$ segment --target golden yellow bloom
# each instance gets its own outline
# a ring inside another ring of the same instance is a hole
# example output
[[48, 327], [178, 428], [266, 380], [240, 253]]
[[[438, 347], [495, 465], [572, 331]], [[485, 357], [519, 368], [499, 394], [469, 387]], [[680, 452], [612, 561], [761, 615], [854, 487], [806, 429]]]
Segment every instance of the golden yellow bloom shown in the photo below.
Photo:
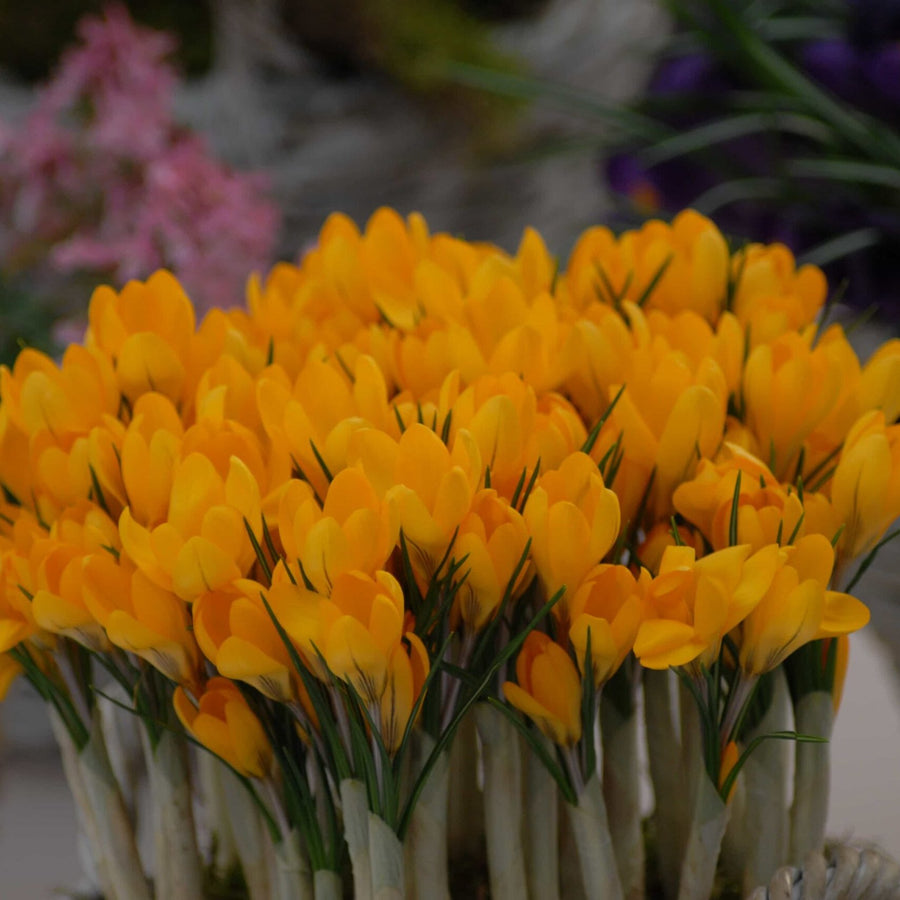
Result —
[[685, 545], [693, 548], [697, 557], [703, 556], [706, 548], [703, 536], [697, 529], [690, 526], [677, 525], [678, 541], [673, 535], [671, 522], [659, 522], [650, 529], [638, 548], [638, 557], [640, 564], [652, 573], [657, 573], [664, 553], [669, 546]]
[[201, 744], [232, 767], [239, 774], [247, 777], [264, 778], [270, 774], [272, 763], [272, 749], [261, 725], [237, 687], [226, 678], [211, 678], [195, 704], [181, 686], [175, 689], [174, 707], [183, 726]]
[[625, 232], [617, 241], [606, 228], [589, 229], [579, 240], [571, 256], [565, 278], [565, 293], [578, 308], [598, 297], [610, 303], [609, 288], [622, 300], [638, 301], [658, 276], [658, 281], [646, 300], [646, 307], [658, 309], [672, 315], [687, 309], [695, 311], [712, 323], [717, 321], [725, 301], [729, 263], [727, 243], [712, 221], [692, 210], [685, 210], [677, 215], [670, 225], [658, 220], [647, 221], [639, 230]]
[[[539, 394], [511, 370], [499, 376], [483, 376], [452, 400], [450, 444], [461, 429], [467, 430], [478, 445], [484, 465], [490, 468], [490, 486], [506, 499], [511, 499], [525, 468], [530, 475], [539, 461], [543, 472], [557, 468], [565, 458], [583, 445], [588, 433], [574, 408], [561, 396], [551, 393]], [[449, 392], [449, 385], [445, 383], [445, 392]]]
[[805, 439], [835, 406], [841, 387], [841, 364], [827, 344], [810, 347], [808, 338], [789, 331], [769, 344], [760, 344], [750, 353], [744, 370], [743, 391], [746, 407], [746, 422], [755, 435], [762, 456], [778, 479], [792, 476], [798, 453]]
[[84, 604], [93, 618], [104, 630], [111, 643], [146, 660], [173, 682], [194, 687], [199, 683], [200, 660], [187, 609], [182, 600], [152, 582], [125, 557], [119, 561], [107, 552], [93, 553], [84, 560], [81, 586]]
[[37, 540], [32, 548], [32, 559], [37, 562], [32, 607], [35, 623], [48, 631], [73, 638], [92, 650], [101, 651], [108, 649], [107, 637], [102, 626], [86, 603], [84, 583], [84, 567], [86, 559], [97, 552], [109, 556], [118, 552], [119, 541], [115, 523], [100, 509], [84, 501], [77, 506], [69, 509], [54, 523], [47, 538]]
[[45, 632], [40, 632], [34, 620], [31, 598], [37, 589], [36, 569], [40, 560], [40, 549], [35, 551], [35, 545], [46, 539], [47, 533], [29, 510], [20, 507], [11, 525], [7, 527], [8, 533], [0, 543], [0, 653], [4, 653], [22, 641], [42, 634], [41, 644], [54, 640]]
[[454, 532], [470, 509], [473, 494], [481, 482], [483, 468], [478, 446], [467, 431], [458, 432], [451, 451], [430, 428], [418, 423], [408, 426], [397, 442], [382, 432], [371, 429], [357, 431], [351, 442], [350, 459], [361, 466], [377, 495], [386, 499], [407, 541], [415, 571], [422, 585], [427, 585], [452, 538]]
[[107, 285], [95, 289], [89, 311], [89, 327], [86, 344], [99, 349], [115, 362], [119, 390], [133, 403], [140, 395], [149, 391], [161, 392], [176, 403], [183, 398], [195, 327], [193, 306], [176, 280], [169, 272], [162, 270], [152, 275], [146, 282], [130, 281], [118, 294]]
[[782, 244], [763, 245], [750, 244], [733, 255], [731, 262], [732, 275], [736, 282], [732, 308], [741, 323], [748, 331], [753, 345], [769, 342], [789, 331], [800, 331], [813, 322], [825, 301], [827, 286], [825, 276], [819, 268], [807, 264], [797, 269], [791, 250]]
[[[523, 517], [492, 489], [484, 489], [475, 494], [470, 511], [462, 521], [453, 549], [453, 556], [459, 560], [466, 558], [459, 575], [465, 578], [457, 595], [457, 608], [466, 627], [474, 631], [480, 630], [497, 611], [515, 570], [523, 555], [528, 539], [528, 531]], [[518, 597], [530, 583], [533, 573], [530, 563], [525, 563], [511, 591], [511, 599]]]
[[397, 541], [399, 526], [395, 512], [387, 501], [379, 498], [362, 470], [353, 467], [338, 473], [328, 488], [323, 509], [319, 507], [308, 484], [297, 480], [288, 482], [281, 494], [278, 513], [279, 533], [291, 568], [299, 559], [305, 575], [320, 593], [328, 595], [335, 578], [344, 572], [355, 570], [371, 574], [384, 566]]
[[[624, 521], [634, 522], [651, 474], [655, 467], [654, 481], [647, 508], [647, 520], [651, 524], [670, 516], [674, 487], [692, 476], [699, 457], [712, 457], [722, 438], [728, 392], [722, 368], [710, 357], [703, 358], [696, 370], [682, 352], [670, 349], [664, 338], [658, 336], [650, 343], [635, 350], [630, 371], [623, 373], [625, 388], [605, 424], [591, 454], [596, 460], [602, 459], [617, 441], [624, 452], [624, 460], [612, 485], [620, 499]], [[611, 398], [618, 389], [610, 388]]]
[[893, 339], [879, 347], [863, 368], [858, 392], [860, 412], [877, 409], [883, 411], [886, 422], [895, 422], [900, 415], [900, 339]]
[[853, 426], [847, 435], [830, 487], [832, 509], [837, 520], [845, 525], [837, 549], [842, 561], [847, 561], [866, 553], [877, 543], [900, 512], [900, 425], [886, 426], [882, 411], [873, 411], [863, 415]]
[[691, 547], [668, 547], [664, 553], [658, 574], [644, 597], [643, 620], [634, 644], [634, 653], [645, 668], [658, 669], [686, 665], [695, 661], [709, 668], [717, 657], [723, 637], [744, 620], [760, 602], [772, 582], [784, 553], [777, 545], [770, 545], [752, 554], [748, 545], [740, 545], [715, 552], [697, 560]]
[[568, 619], [567, 607], [569, 600], [588, 572], [604, 558], [614, 544], [619, 532], [619, 504], [615, 494], [605, 487], [596, 465], [586, 454], [578, 452], [568, 456], [557, 470], [544, 473], [538, 480], [525, 506], [524, 515], [532, 540], [531, 553], [540, 581], [548, 599], [565, 585], [569, 592], [553, 609], [564, 623]]
[[517, 684], [508, 681], [503, 684], [503, 693], [509, 703], [530, 717], [549, 739], [563, 746], [571, 746], [582, 737], [581, 706], [581, 679], [575, 665], [567, 652], [542, 632], [532, 631], [527, 637], [519, 653], [516, 663]]
[[793, 537], [802, 536], [804, 509], [796, 490], [785, 489], [762, 462], [736, 445], [725, 443], [715, 462], [704, 460], [700, 462], [694, 479], [679, 486], [672, 497], [676, 510], [699, 528], [715, 550], [728, 547], [733, 502], [738, 475], [741, 479], [737, 513], [737, 543], [750, 545], [754, 551], [772, 543], [786, 543]]
[[244, 522], [245, 517], [257, 535], [261, 532], [260, 494], [258, 484], [245, 464], [236, 456], [231, 457], [227, 477], [223, 478], [208, 458], [198, 453], [191, 453], [177, 463], [174, 472], [166, 522], [149, 529], [138, 523], [126, 507], [119, 520], [119, 532], [124, 550], [149, 579], [164, 589], [173, 591], [184, 600], [192, 601], [206, 591], [222, 589], [248, 572], [256, 559]]
[[637, 580], [626, 567], [619, 565], [600, 565], [590, 573], [570, 601], [569, 610], [571, 621], [568, 634], [579, 668], [583, 673], [589, 635], [593, 676], [596, 688], [601, 687], [618, 669], [632, 648], [641, 620], [641, 597], [648, 590], [651, 579], [646, 569], [642, 570]]
[[740, 666], [749, 675], [760, 675], [775, 668], [796, 649], [814, 639], [837, 636], [857, 630], [869, 621], [869, 611], [861, 602], [852, 596], [827, 589], [834, 564], [834, 550], [829, 540], [821, 534], [810, 534], [799, 540], [796, 545], [782, 549], [782, 562], [760, 602], [742, 622], [740, 633]]
[[414, 706], [421, 692], [430, 669], [428, 654], [421, 640], [412, 632], [406, 632], [401, 643], [394, 648], [388, 662], [387, 684], [380, 700], [378, 724], [382, 739], [389, 754], [395, 753], [399, 747]]
[[367, 426], [389, 431], [396, 428], [396, 422], [388, 406], [384, 376], [370, 356], [360, 355], [355, 364], [352, 383], [336, 359], [311, 359], [304, 366], [291, 390], [276, 370], [271, 370], [258, 381], [256, 396], [265, 429], [276, 446], [283, 446], [291, 459], [313, 486], [321, 499], [325, 496], [329, 479], [323, 467], [333, 476], [347, 466], [348, 442], [353, 432]]

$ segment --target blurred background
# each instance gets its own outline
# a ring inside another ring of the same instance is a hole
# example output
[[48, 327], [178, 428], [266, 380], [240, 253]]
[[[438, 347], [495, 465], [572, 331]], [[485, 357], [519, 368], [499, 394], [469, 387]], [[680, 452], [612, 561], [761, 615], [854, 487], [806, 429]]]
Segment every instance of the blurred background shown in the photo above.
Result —
[[[515, 248], [525, 225], [535, 225], [563, 263], [579, 231], [600, 221], [621, 228], [692, 205], [716, 220], [735, 248], [749, 241], [785, 242], [801, 260], [824, 266], [842, 317], [862, 357], [897, 331], [900, 318], [900, 0], [330, 0], [329, 4], [287, 0], [140, 0], [112, 5], [96, 0], [0, 1], [0, 363], [11, 364], [22, 345], [54, 352], [83, 333], [86, 306], [94, 285], [145, 277], [162, 265], [174, 270], [199, 308], [241, 303], [247, 273], [302, 254], [331, 210], [342, 210], [361, 223], [382, 204], [424, 213], [431, 227]], [[834, 739], [831, 834], [870, 837], [900, 855], [900, 781], [895, 774], [900, 731], [900, 563], [889, 546], [858, 588], [873, 610], [873, 625], [854, 640], [849, 680]], [[78, 883], [73, 816], [43, 710], [19, 684], [0, 711], [0, 890], [3, 900], [34, 900]]]

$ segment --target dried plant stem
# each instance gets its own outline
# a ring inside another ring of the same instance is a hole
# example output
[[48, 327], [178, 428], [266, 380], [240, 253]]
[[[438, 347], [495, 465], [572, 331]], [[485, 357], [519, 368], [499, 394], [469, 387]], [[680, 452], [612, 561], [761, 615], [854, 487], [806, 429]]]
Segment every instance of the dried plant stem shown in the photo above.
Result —
[[559, 850], [559, 793], [556, 783], [539, 757], [534, 752], [525, 754], [525, 837], [527, 877], [530, 896], [544, 900], [556, 900], [560, 897]]
[[339, 873], [329, 870], [317, 870], [314, 874], [314, 900], [342, 900], [343, 896], [343, 884]]
[[276, 866], [274, 900], [313, 900], [313, 878], [306, 852], [300, 835], [295, 829], [287, 830], [282, 829], [282, 839], [274, 848]]
[[484, 758], [484, 799], [487, 851], [492, 900], [518, 900], [528, 896], [523, 852], [522, 829], [522, 765], [519, 739], [514, 727], [501, 712], [486, 704], [479, 704], [475, 709], [477, 729], [482, 742]]

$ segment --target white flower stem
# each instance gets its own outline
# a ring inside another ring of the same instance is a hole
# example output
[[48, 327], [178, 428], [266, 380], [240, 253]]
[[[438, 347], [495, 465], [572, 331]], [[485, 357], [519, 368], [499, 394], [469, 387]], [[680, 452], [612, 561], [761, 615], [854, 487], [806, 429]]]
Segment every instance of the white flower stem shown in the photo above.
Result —
[[395, 833], [382, 818], [370, 812], [368, 819], [368, 827], [372, 878], [373, 900], [403, 900], [405, 895], [404, 849], [402, 844]]
[[87, 743], [78, 754], [77, 760], [86, 800], [93, 813], [98, 844], [98, 859], [103, 859], [102, 868], [106, 873], [110, 887], [109, 895], [116, 900], [150, 900], [151, 895], [137, 849], [132, 824], [127, 814], [118, 784], [113, 773], [103, 737], [99, 713], [95, 707], [90, 723], [90, 735]]
[[[786, 741], [770, 740], [760, 744], [749, 757], [741, 770], [742, 800], [739, 815], [737, 805], [726, 838], [734, 858], [741, 863], [741, 876], [745, 894], [749, 894], [757, 885], [768, 882], [776, 870], [787, 862], [788, 809], [787, 788], [787, 769], [791, 747]], [[773, 672], [774, 688], [771, 702], [767, 711], [742, 742], [745, 746], [758, 736], [786, 730], [788, 726], [788, 690], [783, 671], [780, 667]]]
[[210, 754], [202, 754], [216, 765], [224, 802], [224, 808], [236, 852], [242, 869], [250, 900], [269, 900], [271, 893], [269, 846], [266, 840], [262, 816], [245, 786], [230, 769]]
[[343, 816], [345, 838], [348, 846], [353, 876], [355, 900], [372, 900], [372, 878], [368, 828], [368, 804], [366, 788], [363, 782], [357, 779], [343, 779], [339, 786]]
[[314, 874], [314, 900], [342, 900], [343, 896], [343, 884], [339, 873], [329, 870], [317, 870]]
[[64, 773], [75, 804], [76, 815], [80, 834], [86, 837], [90, 860], [82, 860], [82, 865], [92, 870], [86, 873], [92, 881], [95, 877], [99, 887], [108, 900], [117, 900], [100, 840], [99, 832], [94, 811], [89, 801], [78, 761], [77, 750], [66, 727], [56, 711], [50, 706], [49, 711], [52, 729], [60, 750]]
[[590, 900], [623, 900], [624, 896], [610, 834], [603, 792], [599, 777], [595, 774], [587, 782], [579, 795], [577, 804], [567, 804], [568, 815], [577, 848], [585, 895]]
[[679, 884], [678, 900], [709, 900], [713, 887], [720, 850], [729, 815], [729, 808], [720, 797], [717, 788], [703, 769], [695, 780], [695, 793], [692, 819]]
[[641, 820], [638, 771], [638, 727], [636, 711], [633, 705], [630, 715], [624, 715], [612, 700], [603, 695], [600, 709], [603, 756], [603, 792], [609, 820], [611, 836], [623, 889], [626, 900], [639, 900], [645, 893], [645, 867], [644, 844]]
[[[820, 851], [823, 847], [830, 788], [830, 744], [797, 742], [795, 748], [794, 793], [790, 819], [790, 841], [789, 862], [801, 866], [809, 851]], [[826, 691], [812, 691], [798, 698], [794, 705], [795, 729], [799, 734], [830, 738], [832, 733], [834, 714], [831, 694]]]
[[676, 896], [686, 831], [687, 796], [682, 772], [681, 745], [674, 726], [669, 671], [644, 670], [644, 707], [649, 766], [655, 799], [655, 809], [653, 815], [661, 881], [667, 898]]
[[[449, 882], [447, 829], [448, 823], [449, 754], [445, 751], [440, 755], [427, 780], [413, 810], [406, 838], [407, 880], [410, 897], [419, 900], [450, 900]], [[413, 779], [419, 775], [435, 745], [434, 738], [421, 731], [415, 731], [413, 735], [411, 770]]]
[[183, 735], [164, 728], [153, 748], [145, 729], [142, 734], [149, 779], [153, 824], [155, 859], [154, 872], [155, 894], [159, 900], [193, 900], [202, 895], [203, 877], [194, 824], [192, 805], [192, 793], [186, 742]]
[[[525, 833], [526, 865], [529, 895], [540, 900], [557, 900], [560, 896], [559, 858], [559, 793], [556, 783], [539, 757], [534, 752], [525, 752]], [[550, 744], [546, 741], [547, 747], [553, 753]]]
[[528, 896], [523, 852], [522, 829], [522, 765], [518, 736], [514, 727], [499, 710], [483, 702], [475, 707], [476, 724], [482, 742], [484, 758], [484, 798], [487, 852], [492, 900], [519, 900]]
[[450, 750], [449, 767], [448, 839], [450, 864], [477, 857], [485, 844], [485, 824], [483, 795], [477, 781], [481, 763], [474, 713], [466, 714], [459, 726]]
[[300, 834], [294, 828], [286, 833], [282, 830], [282, 839], [274, 846], [276, 871], [274, 880], [275, 886], [272, 900], [314, 900], [313, 877]]

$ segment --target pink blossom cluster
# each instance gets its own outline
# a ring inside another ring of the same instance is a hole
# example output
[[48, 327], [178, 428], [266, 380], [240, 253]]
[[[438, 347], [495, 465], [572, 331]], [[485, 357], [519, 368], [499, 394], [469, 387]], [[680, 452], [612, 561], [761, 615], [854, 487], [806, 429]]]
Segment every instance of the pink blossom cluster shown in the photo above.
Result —
[[175, 124], [170, 103], [177, 76], [167, 59], [175, 44], [171, 36], [136, 25], [123, 7], [113, 6], [100, 18], [85, 18], [78, 28], [81, 43], [65, 54], [54, 78], [44, 87], [30, 116], [16, 129], [0, 124], [0, 268], [15, 272], [48, 265], [60, 273], [87, 272], [120, 283], [166, 266], [174, 271], [200, 308], [240, 301], [247, 272], [270, 265], [280, 222], [278, 210], [266, 196], [266, 181], [261, 175], [234, 172], [213, 157], [200, 137]]

